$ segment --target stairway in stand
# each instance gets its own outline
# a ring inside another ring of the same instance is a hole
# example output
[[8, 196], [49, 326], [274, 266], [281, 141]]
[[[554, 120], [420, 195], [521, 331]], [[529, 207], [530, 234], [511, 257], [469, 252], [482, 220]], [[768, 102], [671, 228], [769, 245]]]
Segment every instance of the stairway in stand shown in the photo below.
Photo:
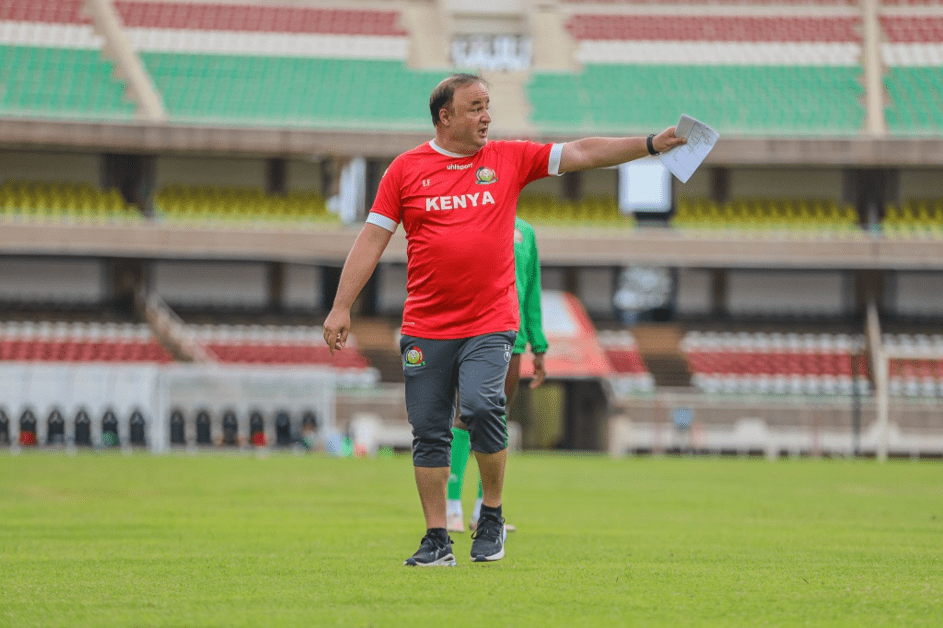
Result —
[[641, 324], [632, 327], [631, 332], [635, 337], [639, 351], [646, 365], [653, 376], [657, 387], [690, 387], [691, 374], [688, 368], [687, 362], [680, 348], [680, 344], [684, 331], [680, 326], [669, 324]]
[[380, 371], [381, 381], [399, 383], [403, 382], [403, 365], [396, 343], [396, 337], [397, 328], [396, 324], [381, 318], [354, 319], [352, 323], [352, 332], [356, 335], [359, 352], [368, 358], [372, 366]]

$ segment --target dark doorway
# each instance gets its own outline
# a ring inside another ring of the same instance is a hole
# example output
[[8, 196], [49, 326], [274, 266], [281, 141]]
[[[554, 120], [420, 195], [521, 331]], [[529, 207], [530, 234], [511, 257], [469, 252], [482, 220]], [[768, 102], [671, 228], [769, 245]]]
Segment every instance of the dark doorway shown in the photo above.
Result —
[[23, 412], [20, 418], [20, 444], [24, 446], [35, 446], [37, 443], [36, 437], [37, 423], [35, 416], [30, 408], [26, 408]]
[[238, 445], [238, 422], [237, 417], [234, 411], [230, 409], [224, 412], [222, 419], [222, 444], [230, 446], [234, 446]]
[[92, 446], [91, 435], [90, 417], [86, 409], [80, 408], [76, 414], [74, 421], [75, 433], [75, 442], [76, 446]]
[[285, 446], [290, 445], [292, 441], [291, 426], [291, 418], [287, 411], [282, 410], [276, 414], [275, 419], [276, 445], [281, 446]]
[[131, 446], [146, 446], [146, 422], [142, 413], [136, 408], [132, 413], [129, 420], [129, 438]]
[[185, 426], [185, 418], [182, 411], [178, 408], [172, 410], [170, 417], [170, 441], [171, 445], [186, 445]]
[[209, 414], [206, 410], [200, 410], [196, 417], [196, 441], [198, 445], [212, 445], [211, 432], [211, 422]]
[[65, 423], [62, 415], [58, 408], [54, 408], [50, 413], [47, 419], [47, 444], [52, 445], [65, 445]]
[[103, 446], [110, 447], [119, 446], [119, 441], [118, 420], [116, 414], [112, 409], [107, 409], [102, 418], [102, 442]]

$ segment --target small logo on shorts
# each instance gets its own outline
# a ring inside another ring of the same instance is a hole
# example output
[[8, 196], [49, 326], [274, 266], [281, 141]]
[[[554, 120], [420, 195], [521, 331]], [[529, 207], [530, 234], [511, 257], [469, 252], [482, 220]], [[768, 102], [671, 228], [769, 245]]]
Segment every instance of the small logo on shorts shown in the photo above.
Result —
[[424, 364], [424, 356], [420, 348], [416, 346], [412, 346], [406, 353], [406, 362], [408, 366], [420, 366]]
[[485, 167], [477, 168], [476, 175], [476, 184], [483, 185], [492, 184], [498, 181], [497, 180], [496, 173], [492, 169]]
[[506, 362], [510, 362], [511, 356], [511, 345], [507, 344], [504, 345], [505, 352], [504, 354], [504, 358]]

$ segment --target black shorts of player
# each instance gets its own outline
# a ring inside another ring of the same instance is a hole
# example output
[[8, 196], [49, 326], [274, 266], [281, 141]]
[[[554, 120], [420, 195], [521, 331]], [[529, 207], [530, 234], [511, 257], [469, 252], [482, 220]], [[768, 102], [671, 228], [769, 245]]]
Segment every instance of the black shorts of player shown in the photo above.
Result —
[[413, 455], [414, 467], [449, 467], [450, 461], [453, 419], [455, 415], [456, 392], [460, 391], [461, 417], [468, 426], [472, 450], [489, 454], [496, 453], [507, 448], [506, 406], [504, 384], [517, 332], [509, 331], [452, 340], [431, 340], [402, 335], [400, 343], [405, 382], [405, 395], [408, 418], [413, 430]]

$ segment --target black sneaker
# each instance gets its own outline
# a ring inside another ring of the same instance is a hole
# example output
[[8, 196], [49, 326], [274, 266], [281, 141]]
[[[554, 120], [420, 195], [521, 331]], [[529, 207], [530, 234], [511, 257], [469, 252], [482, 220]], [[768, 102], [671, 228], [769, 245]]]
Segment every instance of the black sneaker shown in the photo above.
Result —
[[499, 560], [505, 556], [504, 545], [507, 535], [503, 519], [481, 518], [472, 536], [473, 542], [471, 550], [471, 559], [475, 562], [486, 562]]
[[456, 560], [452, 551], [452, 542], [451, 538], [447, 538], [447, 542], [443, 542], [428, 535], [422, 538], [420, 547], [414, 555], [404, 561], [404, 566], [418, 566], [422, 567], [431, 566], [456, 566]]

